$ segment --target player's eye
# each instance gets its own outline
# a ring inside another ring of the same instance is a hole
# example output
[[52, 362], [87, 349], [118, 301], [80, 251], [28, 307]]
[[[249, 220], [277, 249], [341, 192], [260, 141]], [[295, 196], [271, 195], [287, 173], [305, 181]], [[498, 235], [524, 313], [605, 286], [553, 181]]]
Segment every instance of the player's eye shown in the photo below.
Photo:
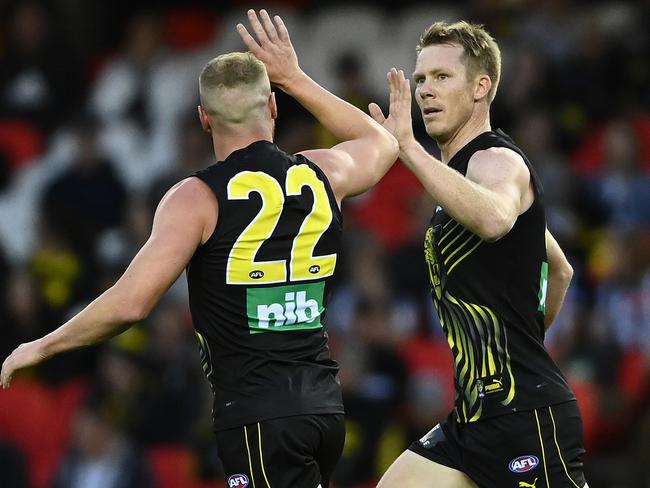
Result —
[[449, 76], [447, 74], [441, 73], [437, 75], [437, 79], [440, 81], [445, 81]]
[[416, 85], [421, 85], [424, 81], [425, 78], [421, 76], [415, 76], [414, 79], [414, 83], [415, 81]]

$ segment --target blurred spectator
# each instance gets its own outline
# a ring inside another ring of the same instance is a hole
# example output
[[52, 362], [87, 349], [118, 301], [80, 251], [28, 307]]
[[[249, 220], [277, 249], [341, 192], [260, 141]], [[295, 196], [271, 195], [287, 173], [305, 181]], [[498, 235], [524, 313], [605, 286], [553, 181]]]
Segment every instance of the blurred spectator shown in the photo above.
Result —
[[0, 470], [3, 488], [29, 488], [28, 479], [28, 474], [26, 462], [22, 453], [13, 445], [5, 441], [0, 435]]
[[[362, 299], [358, 302], [352, 329], [346, 338], [342, 349], [338, 354], [341, 365], [341, 381], [346, 412], [346, 423], [347, 429], [346, 446], [334, 476], [335, 483], [340, 486], [351, 486], [358, 483], [374, 481], [381, 473], [377, 462], [382, 439], [391, 425], [398, 417], [400, 407], [404, 399], [406, 376], [406, 367], [397, 349], [398, 337], [392, 329], [390, 322], [390, 308], [386, 302], [373, 299]], [[404, 446], [400, 445], [394, 450], [397, 454]]]
[[601, 207], [607, 208], [609, 212], [608, 220], [615, 228], [650, 228], [650, 178], [644, 170], [641, 158], [640, 144], [635, 133], [630, 125], [625, 120], [617, 120], [608, 125], [605, 135], [605, 142], [604, 165], [600, 173], [590, 182], [593, 197]]
[[66, 454], [61, 464], [52, 488], [151, 488], [155, 486], [146, 459], [100, 406], [91, 404], [81, 409], [76, 416], [73, 428], [70, 449]]
[[215, 163], [210, 138], [202, 129], [196, 112], [192, 111], [179, 123], [179, 149], [176, 161], [172, 168], [153, 181], [148, 190], [148, 202], [152, 216], [159, 202], [164, 195], [173, 185], [197, 171]]
[[[492, 124], [510, 133], [530, 157], [543, 181], [548, 224], [567, 254], [576, 273], [562, 309], [545, 342], [575, 388], [583, 414], [588, 451], [585, 463], [591, 488], [650, 487], [650, 241], [650, 51], [649, 10], [639, 2], [496, 2], [474, 1], [430, 6], [407, 0], [383, 10], [378, 6], [349, 9], [364, 21], [345, 41], [330, 39], [333, 31], [344, 37], [351, 24], [331, 2], [280, 1], [302, 33], [294, 36], [296, 48], [335, 60], [328, 69], [338, 95], [366, 110], [368, 100], [381, 101], [369, 88], [386, 86], [380, 66], [412, 69], [418, 31], [437, 18], [464, 18], [485, 23], [503, 46], [502, 98], [497, 97]], [[14, 0], [0, 4], [0, 274], [0, 355], [4, 358], [19, 342], [31, 340], [59, 325], [95, 292], [110, 286], [149, 235], [153, 208], [174, 183], [212, 162], [209, 139], [195, 118], [199, 66], [219, 51], [195, 51], [214, 31], [237, 38], [228, 49], [243, 49], [230, 19], [243, 18], [247, 4], [187, 6], [178, 1], [132, 5], [62, 0]], [[340, 488], [373, 481], [393, 456], [426, 431], [447, 409], [452, 391], [450, 353], [431, 302], [422, 253], [423, 232], [434, 206], [411, 173], [398, 163], [374, 189], [343, 204], [347, 233], [328, 316], [334, 358], [340, 359], [349, 415], [347, 448], [337, 474]], [[93, 475], [108, 483], [120, 469], [103, 454], [129, 437], [155, 449], [160, 442], [199, 449], [203, 476], [222, 477], [211, 431], [209, 387], [201, 374], [186, 308], [177, 306], [176, 294], [186, 293], [183, 279], [159, 311], [99, 354], [83, 349], [28, 372], [41, 387], [81, 375], [90, 378], [96, 404], [85, 409], [75, 433], [75, 444], [59, 474], [57, 487], [94, 486]], [[275, 139], [291, 152], [335, 143], [293, 99], [275, 89], [281, 117]], [[3, 462], [23, 462], [0, 444], [0, 487], [12, 486]], [[416, 134], [429, 152], [437, 153], [413, 104]], [[77, 118], [71, 132], [60, 130], [81, 110], [96, 117]], [[372, 49], [357, 49], [377, 33]], [[132, 473], [140, 473], [141, 461], [133, 457]], [[330, 30], [327, 19], [338, 19], [339, 29]], [[177, 16], [189, 7], [192, 17]], [[39, 471], [30, 460], [29, 474]], [[316, 27], [323, 34], [314, 42]]]
[[174, 56], [168, 49], [161, 14], [155, 11], [141, 11], [130, 17], [121, 52], [103, 67], [95, 81], [90, 99], [90, 105], [105, 127], [104, 138], [112, 156], [115, 160], [126, 183], [131, 188], [142, 188], [174, 162], [177, 136], [176, 123], [183, 113], [198, 103], [197, 72], [192, 59]]
[[73, 56], [74, 50], [63, 43], [61, 37], [54, 29], [56, 19], [51, 4], [32, 0], [14, 3], [14, 8], [9, 12], [6, 43], [0, 55], [0, 114], [5, 117], [19, 118], [30, 122], [48, 132], [54, 129], [71, 113], [79, 107], [83, 94], [79, 61]]
[[[358, 55], [355, 51], [350, 51], [341, 53], [334, 63], [333, 70], [336, 76], [336, 85], [335, 93], [341, 98], [362, 110], [367, 111], [368, 103], [380, 99], [375, 94], [368, 91], [369, 84], [366, 79], [366, 66], [362, 57]], [[317, 147], [331, 147], [339, 142], [322, 125], [316, 124], [316, 141]]]
[[169, 444], [178, 443], [190, 446], [202, 403], [204, 378], [197, 353], [198, 347], [188, 314], [183, 321], [184, 310], [170, 302], [160, 306], [148, 324], [150, 335], [144, 355], [150, 377], [150, 384], [145, 390], [142, 408], [146, 413], [138, 428], [138, 440], [148, 444]]
[[94, 119], [85, 117], [76, 121], [74, 125], [74, 133], [76, 137], [76, 152], [67, 169], [53, 178], [44, 190], [41, 211], [49, 226], [55, 229], [86, 263], [94, 262], [97, 240], [103, 231], [120, 225], [123, 218], [126, 199], [126, 189], [114, 169], [112, 164], [103, 154], [98, 143], [99, 126]]
[[648, 236], [644, 232], [631, 230], [626, 232], [612, 231], [611, 266], [608, 276], [600, 285], [597, 292], [597, 299], [594, 309], [594, 325], [617, 347], [624, 350], [639, 349], [650, 357], [650, 244]]
[[4, 304], [2, 316], [3, 327], [0, 327], [0, 357], [5, 358], [19, 343], [28, 342], [42, 336], [45, 330], [44, 306], [37, 283], [33, 276], [25, 270], [19, 269], [12, 272], [6, 269], [2, 271], [6, 279], [2, 281], [1, 297]]
[[576, 220], [571, 208], [571, 201], [570, 197], [573, 191], [573, 175], [565, 157], [559, 152], [553, 122], [548, 111], [541, 109], [534, 109], [520, 113], [517, 133], [513, 135], [533, 163], [536, 170], [541, 179], [544, 193], [544, 199], [547, 222], [555, 237], [562, 243], [569, 242], [575, 232]]
[[115, 339], [105, 348], [100, 356], [96, 376], [91, 393], [91, 397], [96, 404], [109, 415], [115, 425], [126, 432], [132, 437], [136, 438], [147, 418], [148, 413], [143, 401], [147, 393], [147, 389], [152, 386], [152, 379], [148, 375], [143, 358], [143, 351], [146, 344], [146, 333], [139, 327], [135, 327]]

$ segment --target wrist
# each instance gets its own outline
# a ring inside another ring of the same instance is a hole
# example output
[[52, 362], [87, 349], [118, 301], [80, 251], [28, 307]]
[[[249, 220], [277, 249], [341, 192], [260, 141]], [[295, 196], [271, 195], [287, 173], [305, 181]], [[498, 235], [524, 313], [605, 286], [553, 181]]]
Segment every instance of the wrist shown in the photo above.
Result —
[[303, 70], [297, 67], [294, 71], [285, 75], [281, 82], [275, 83], [281, 90], [290, 95], [291, 95], [295, 88], [309, 78]]
[[419, 151], [421, 147], [415, 138], [412, 136], [399, 141], [400, 158], [405, 165], [410, 166], [413, 164], [414, 155]]
[[55, 353], [53, 349], [54, 344], [52, 343], [51, 334], [46, 335], [41, 338], [34, 341], [36, 348], [37, 354], [44, 359], [46, 359], [54, 355]]

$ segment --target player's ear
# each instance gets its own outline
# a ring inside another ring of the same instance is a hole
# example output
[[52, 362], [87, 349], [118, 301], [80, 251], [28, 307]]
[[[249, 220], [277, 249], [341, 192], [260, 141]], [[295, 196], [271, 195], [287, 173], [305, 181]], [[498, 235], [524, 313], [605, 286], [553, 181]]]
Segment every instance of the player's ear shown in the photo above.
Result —
[[475, 87], [474, 100], [479, 101], [487, 97], [491, 88], [492, 84], [490, 77], [486, 74], [480, 75], [477, 79]]
[[206, 112], [202, 106], [198, 104], [197, 109], [197, 110], [199, 117], [200, 122], [202, 127], [205, 132], [211, 133], [211, 128], [209, 118]]
[[277, 105], [274, 92], [270, 93], [268, 104], [269, 102], [269, 107], [272, 119], [276, 119], [277, 117]]

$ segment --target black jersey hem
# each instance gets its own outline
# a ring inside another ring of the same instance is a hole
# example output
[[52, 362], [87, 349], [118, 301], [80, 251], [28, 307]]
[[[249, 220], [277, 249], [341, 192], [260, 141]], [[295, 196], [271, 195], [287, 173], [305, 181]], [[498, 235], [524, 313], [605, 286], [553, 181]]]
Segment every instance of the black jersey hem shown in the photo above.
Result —
[[285, 411], [273, 413], [257, 415], [248, 415], [232, 419], [226, 422], [217, 419], [213, 421], [213, 432], [219, 432], [262, 421], [274, 419], [307, 415], [325, 415], [346, 414], [343, 405], [336, 407], [332, 407], [308, 409], [292, 411]]

